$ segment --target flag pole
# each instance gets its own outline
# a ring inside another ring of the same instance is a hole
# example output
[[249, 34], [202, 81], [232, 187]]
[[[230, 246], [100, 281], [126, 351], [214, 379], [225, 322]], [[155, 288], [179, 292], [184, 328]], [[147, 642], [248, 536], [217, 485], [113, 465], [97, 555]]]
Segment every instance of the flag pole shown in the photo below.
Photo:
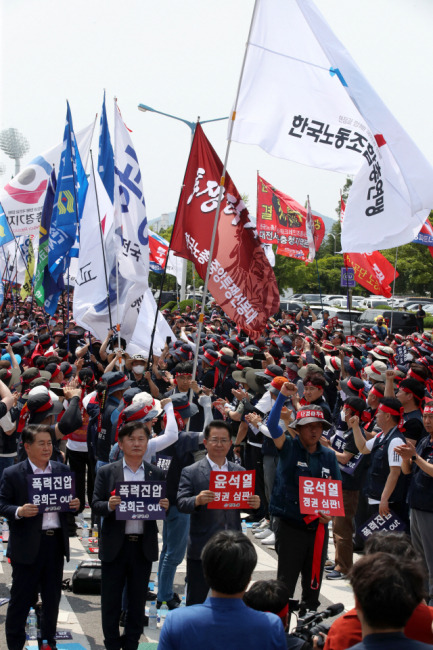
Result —
[[105, 248], [102, 229], [101, 219], [100, 215], [99, 200], [96, 185], [94, 168], [93, 157], [92, 149], [89, 150], [93, 180], [96, 200], [100, 236], [102, 252], [104, 268], [104, 273], [106, 282], [107, 300], [108, 311], [109, 317], [109, 321], [110, 329], [112, 329], [112, 319], [110, 302], [109, 287], [109, 283], [107, 275], [107, 268], [106, 261]]
[[349, 297], [349, 293], [348, 274], [348, 269], [347, 256], [345, 253], [343, 256], [346, 272], [346, 281], [347, 297], [347, 301], [349, 313], [350, 331], [351, 335], [353, 334], [352, 330], [352, 326], [351, 305], [351, 301]]
[[254, 7], [244, 54], [241, 70], [238, 83], [234, 105], [229, 122], [229, 130], [225, 156], [222, 173], [220, 181], [218, 199], [215, 216], [209, 253], [209, 257], [203, 290], [203, 296], [196, 341], [196, 347], [193, 365], [192, 380], [195, 380], [197, 370], [199, 345], [204, 319], [204, 313], [209, 279], [217, 228], [225, 185], [225, 177], [230, 149], [234, 122], [236, 118], [236, 112], [246, 61], [249, 44], [257, 10], [258, 2], [255, 0]]
[[390, 325], [390, 333], [392, 333], [393, 320], [394, 302], [395, 304], [394, 297], [395, 293], [396, 273], [397, 262], [398, 254], [398, 246], [396, 249], [395, 259], [394, 272], [393, 286], [392, 297], [391, 316]]
[[69, 329], [70, 331], [69, 322], [69, 300], [70, 282], [69, 271], [69, 267], [68, 265], [67, 285], [67, 320], [68, 324], [67, 345], [67, 351], [69, 356], [70, 344], [70, 336]]

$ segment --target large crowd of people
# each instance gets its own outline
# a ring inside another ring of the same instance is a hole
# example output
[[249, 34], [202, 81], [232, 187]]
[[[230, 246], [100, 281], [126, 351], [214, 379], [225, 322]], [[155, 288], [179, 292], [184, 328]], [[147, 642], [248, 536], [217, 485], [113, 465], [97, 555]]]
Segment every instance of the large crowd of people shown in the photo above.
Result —
[[[25, 625], [29, 610], [41, 594], [40, 635], [53, 649], [62, 583], [63, 560], [69, 556], [69, 537], [77, 534], [80, 513], [91, 506], [93, 523], [100, 531], [99, 555], [102, 569], [101, 614], [105, 648], [109, 650], [136, 650], [145, 622], [145, 606], [152, 563], [158, 559], [157, 522], [115, 518], [123, 497], [116, 492], [117, 482], [166, 481], [166, 495], [158, 503], [167, 513], [162, 525], [163, 546], [159, 558], [157, 602], [177, 611], [182, 600], [173, 587], [177, 568], [186, 556], [186, 606], [166, 618], [160, 648], [182, 648], [204, 640], [209, 647], [243, 648], [232, 629], [244, 630], [244, 646], [265, 648], [312, 647], [309, 641], [290, 638], [284, 633], [289, 605], [300, 577], [302, 593], [299, 617], [319, 610], [321, 581], [351, 581], [357, 606], [334, 623], [324, 646], [330, 650], [371, 647], [420, 648], [433, 643], [433, 342], [428, 332], [417, 332], [405, 337], [389, 332], [384, 320], [355, 334], [349, 345], [338, 322], [315, 322], [307, 307], [297, 314], [279, 313], [256, 340], [249, 339], [215, 304], [207, 314], [198, 340], [198, 310], [163, 312], [174, 334], [160, 354], [128, 354], [126, 342], [111, 328], [102, 342], [69, 318], [70, 308], [61, 302], [54, 318], [26, 301], [4, 299], [0, 336], [0, 517], [7, 518], [10, 530], [7, 553], [12, 565], [12, 588], [5, 621], [8, 650], [21, 650], [25, 644]], [[249, 497], [247, 518], [256, 542], [275, 549], [278, 559], [277, 582], [254, 591], [241, 603], [256, 562], [254, 548], [241, 532], [240, 511], [207, 508], [216, 497], [209, 485], [210, 471], [230, 472], [255, 469], [255, 494]], [[75, 475], [75, 494], [67, 512], [41, 512], [28, 496], [28, 475], [64, 474], [69, 468]], [[311, 517], [301, 513], [299, 484], [302, 477], [341, 481], [345, 516], [330, 517], [324, 510]], [[276, 589], [286, 603], [272, 615], [248, 610], [275, 611], [260, 605]], [[399, 536], [385, 528], [390, 519], [406, 532]], [[335, 561], [328, 559], [328, 534], [333, 534]], [[370, 593], [388, 594], [383, 610]], [[354, 551], [365, 552], [365, 557], [354, 564]], [[414, 611], [425, 624], [410, 624]], [[197, 373], [193, 378], [193, 358], [198, 353]]]

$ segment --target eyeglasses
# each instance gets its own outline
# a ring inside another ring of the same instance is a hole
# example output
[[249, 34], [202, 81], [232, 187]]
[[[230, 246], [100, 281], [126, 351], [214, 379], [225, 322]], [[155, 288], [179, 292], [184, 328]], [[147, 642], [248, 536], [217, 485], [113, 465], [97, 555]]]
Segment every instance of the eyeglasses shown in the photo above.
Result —
[[226, 445], [232, 442], [230, 441], [232, 440], [227, 439], [211, 438], [210, 439], [209, 437], [208, 442], [214, 445]]

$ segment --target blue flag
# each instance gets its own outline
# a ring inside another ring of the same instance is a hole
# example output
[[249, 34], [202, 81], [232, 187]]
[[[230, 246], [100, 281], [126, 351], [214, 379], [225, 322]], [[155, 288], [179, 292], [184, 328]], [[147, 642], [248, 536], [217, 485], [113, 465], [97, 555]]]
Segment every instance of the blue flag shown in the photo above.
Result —
[[11, 231], [5, 214], [3, 208], [0, 203], [0, 246], [6, 244], [14, 239], [14, 237]]
[[67, 119], [64, 133], [63, 150], [60, 163], [57, 186], [50, 226], [49, 239], [48, 267], [51, 274], [56, 282], [69, 266], [71, 257], [78, 256], [79, 226], [84, 204], [88, 183], [76, 142], [69, 104], [67, 102]]
[[46, 312], [53, 316], [57, 308], [59, 298], [64, 288], [63, 274], [60, 274], [56, 282], [51, 275], [48, 268], [48, 242], [51, 222], [56, 191], [56, 176], [53, 168], [51, 174], [46, 193], [41, 219], [39, 234], [39, 257], [35, 275], [34, 290], [35, 300], [39, 305], [44, 307]]
[[108, 125], [105, 102], [105, 90], [100, 121], [99, 149], [98, 158], [98, 171], [112, 204], [114, 199], [114, 158]]

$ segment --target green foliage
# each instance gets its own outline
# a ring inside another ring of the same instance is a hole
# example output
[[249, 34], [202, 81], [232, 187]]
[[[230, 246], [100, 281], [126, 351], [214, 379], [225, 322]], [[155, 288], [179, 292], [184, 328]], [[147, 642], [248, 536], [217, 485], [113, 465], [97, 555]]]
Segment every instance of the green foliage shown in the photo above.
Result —
[[161, 306], [161, 311], [167, 309], [168, 309], [171, 311], [177, 307], [177, 305], [176, 301], [170, 301], [165, 304], [166, 305]]
[[428, 317], [424, 318], [423, 324], [425, 329], [429, 328], [433, 328], [433, 316], [426, 316]]
[[[191, 261], [187, 261], [186, 285], [193, 285], [193, 273], [194, 275], [194, 280], [196, 289], [204, 285], [204, 281], [199, 277]], [[177, 282], [175, 277], [167, 274], [165, 277], [162, 289], [164, 291], [176, 291], [176, 286]], [[151, 271], [149, 274], [149, 282], [154, 289], [160, 289], [161, 275]], [[158, 234], [163, 238], [169, 242], [171, 241], [173, 226], [170, 226], [166, 229], [160, 230]]]
[[[416, 244], [408, 244], [398, 248], [397, 259], [397, 270], [399, 274], [396, 280], [395, 295], [430, 295], [432, 288], [433, 266], [433, 259], [427, 246]], [[341, 228], [339, 218], [333, 225], [330, 232], [323, 242], [316, 256], [319, 269], [321, 291], [325, 294], [329, 293], [344, 294], [347, 290], [340, 286], [341, 269], [344, 265], [343, 256], [337, 254], [341, 249]], [[289, 287], [293, 289], [295, 293], [317, 293], [319, 289], [317, 271], [315, 262], [306, 265], [302, 262], [276, 254], [276, 264], [274, 269], [280, 293]], [[396, 249], [389, 249], [380, 251], [390, 262], [394, 267], [396, 255]], [[342, 192], [343, 200], [347, 201], [348, 193], [353, 181], [348, 177]], [[369, 291], [357, 284], [353, 291], [353, 295], [369, 296]], [[340, 216], [340, 200], [335, 212]], [[433, 210], [429, 218], [433, 226]]]
[[[186, 300], [180, 301], [179, 306], [180, 311], [181, 313], [185, 311], [186, 306], [190, 306], [192, 310], [194, 307], [194, 302], [191, 298]], [[196, 300], [196, 304], [200, 305], [201, 303], [197, 301]], [[177, 308], [176, 304], [173, 310], [172, 308], [172, 312], [173, 311]]]

